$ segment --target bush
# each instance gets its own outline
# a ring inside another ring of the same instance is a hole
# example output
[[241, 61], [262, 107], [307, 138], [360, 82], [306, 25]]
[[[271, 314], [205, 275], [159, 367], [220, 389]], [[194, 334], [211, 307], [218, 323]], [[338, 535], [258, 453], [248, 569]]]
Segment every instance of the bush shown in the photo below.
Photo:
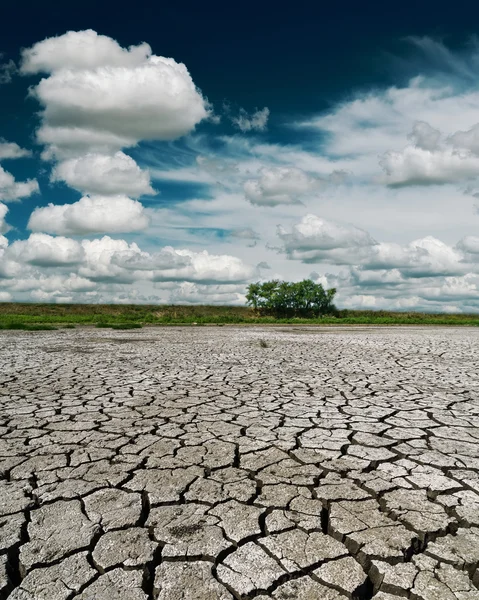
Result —
[[308, 278], [300, 282], [288, 282], [277, 280], [268, 281], [263, 283], [253, 283], [249, 285], [246, 297], [248, 305], [261, 315], [268, 315], [277, 318], [292, 318], [296, 317], [309, 318], [335, 313], [336, 309], [333, 302], [336, 291], [335, 287], [324, 291], [322, 284], [317, 284]]

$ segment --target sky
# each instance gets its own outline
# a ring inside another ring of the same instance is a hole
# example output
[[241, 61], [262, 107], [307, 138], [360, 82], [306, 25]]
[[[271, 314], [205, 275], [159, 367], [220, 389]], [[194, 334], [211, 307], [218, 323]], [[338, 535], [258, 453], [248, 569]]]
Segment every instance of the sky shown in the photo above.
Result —
[[340, 308], [437, 312], [479, 313], [479, 8], [469, 1], [397, 3], [345, 1], [334, 5], [298, 1], [282, 9], [274, 2], [151, 3], [139, 0], [132, 5], [86, 0], [81, 3], [27, 1], [3, 7], [0, 23], [0, 302], [244, 304], [246, 287], [251, 282], [275, 279], [294, 281], [306, 278], [337, 289], [336, 304]]

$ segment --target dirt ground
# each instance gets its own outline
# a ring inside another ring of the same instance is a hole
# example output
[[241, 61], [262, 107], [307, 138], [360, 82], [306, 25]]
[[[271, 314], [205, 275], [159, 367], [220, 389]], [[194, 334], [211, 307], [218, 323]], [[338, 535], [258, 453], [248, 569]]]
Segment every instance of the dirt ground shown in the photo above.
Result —
[[319, 600], [360, 599], [479, 600], [479, 328], [298, 328], [172, 327], [123, 332], [85, 329], [44, 332], [0, 332], [0, 597], [18, 600], [149, 600], [230, 600], [234, 599]]

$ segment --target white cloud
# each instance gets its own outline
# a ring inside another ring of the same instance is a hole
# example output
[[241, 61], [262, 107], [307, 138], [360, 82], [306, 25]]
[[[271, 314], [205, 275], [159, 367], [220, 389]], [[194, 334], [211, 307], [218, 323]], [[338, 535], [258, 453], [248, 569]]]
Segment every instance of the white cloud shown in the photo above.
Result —
[[440, 144], [441, 133], [424, 122], [415, 123], [412, 133], [408, 136], [415, 144], [407, 146], [400, 152], [390, 151], [385, 153], [379, 162], [386, 174], [381, 180], [388, 185], [393, 186], [427, 185], [455, 183], [476, 179], [479, 175], [479, 156], [471, 152], [474, 147], [475, 136], [470, 132], [458, 132], [450, 137]]
[[176, 249], [168, 245], [159, 252], [151, 254], [135, 252], [130, 254], [123, 252], [112, 258], [112, 262], [128, 270], [141, 271], [150, 271], [152, 281], [170, 281], [181, 280], [215, 282], [231, 282], [244, 281], [253, 275], [254, 270], [249, 266], [244, 264], [241, 259], [228, 255], [214, 255], [205, 250], [200, 252], [196, 252], [188, 249]]
[[0, 159], [13, 159], [25, 157], [32, 155], [30, 151], [22, 148], [17, 144], [13, 142], [8, 142], [2, 138], [0, 138]]
[[72, 235], [99, 233], [116, 233], [140, 231], [148, 226], [149, 220], [141, 203], [122, 195], [116, 196], [85, 196], [73, 204], [59, 205], [50, 204], [45, 207], [35, 209], [29, 219], [28, 228], [35, 232], [41, 232]]
[[277, 167], [275, 168], [264, 168], [260, 170], [258, 178], [247, 180], [244, 185], [245, 196], [252, 204], [272, 207], [284, 204], [295, 204], [300, 203], [300, 197], [318, 187], [319, 181], [300, 169], [291, 167]]
[[35, 179], [31, 179], [24, 182], [20, 182], [16, 181], [12, 174], [4, 170], [0, 164], [0, 200], [5, 202], [10, 201], [16, 201], [30, 196], [35, 193], [39, 193], [39, 187], [38, 183]]
[[464, 262], [464, 255], [431, 235], [421, 239], [416, 240], [404, 246], [398, 244], [380, 243], [371, 248], [370, 254], [363, 262], [365, 269], [397, 269], [406, 277], [450, 276], [465, 273], [469, 267]]
[[81, 157], [68, 159], [56, 165], [52, 172], [51, 181], [64, 181], [68, 186], [87, 194], [110, 195], [122, 194], [133, 197], [138, 197], [145, 194], [154, 194], [155, 192], [151, 186], [150, 177], [148, 171], [143, 171], [131, 157], [120, 151], [111, 156], [99, 154], [87, 154]]
[[26, 240], [18, 240], [14, 242], [9, 246], [7, 256], [13, 260], [41, 267], [55, 267], [72, 265], [81, 263], [84, 257], [84, 252], [80, 243], [74, 240], [63, 237], [54, 237], [40, 233], [34, 233]]
[[155, 253], [149, 253], [141, 250], [136, 243], [129, 244], [123, 240], [116, 240], [104, 235], [102, 239], [84, 240], [82, 244], [85, 254], [85, 260], [78, 271], [81, 276], [100, 281], [113, 281], [127, 283], [144, 280], [152, 282], [166, 282], [187, 281], [207, 283], [244, 282], [254, 275], [255, 270], [240, 259], [229, 255], [217, 255], [211, 254], [206, 251], [197, 252], [187, 249], [180, 249], [167, 246]]
[[7, 232], [9, 229], [9, 227], [5, 220], [6, 215], [8, 211], [8, 207], [4, 204], [0, 203], [0, 234]]
[[42, 154], [43, 160], [49, 160], [57, 158], [62, 159], [74, 158], [89, 153], [112, 154], [124, 147], [133, 146], [136, 144], [136, 139], [117, 135], [103, 131], [94, 131], [96, 130], [77, 127], [55, 127], [44, 124], [37, 132], [37, 141], [47, 147]]
[[143, 63], [151, 54], [151, 47], [145, 43], [125, 49], [120, 46], [116, 41], [106, 36], [99, 35], [91, 29], [82, 31], [70, 31], [63, 35], [45, 39], [31, 47], [22, 51], [22, 62], [21, 69], [24, 74], [49, 73], [65, 68], [83, 70], [94, 69], [101, 66], [134, 67]]
[[12, 299], [12, 295], [8, 292], [4, 291], [0, 291], [0, 302], [10, 302]]
[[466, 131], [458, 131], [451, 135], [448, 140], [453, 146], [453, 147], [462, 149], [469, 150], [475, 155], [479, 155], [479, 124], [477, 124]]
[[358, 260], [361, 254], [369, 254], [371, 247], [377, 243], [367, 232], [351, 225], [343, 225], [331, 222], [309, 213], [297, 224], [293, 225], [291, 232], [287, 232], [282, 226], [278, 226], [278, 234], [284, 245], [284, 250], [289, 258], [309, 263], [318, 262], [325, 262], [335, 264], [352, 264]]
[[441, 136], [440, 131], [431, 127], [427, 122], [419, 121], [414, 124], [411, 132], [408, 137], [413, 142], [415, 146], [424, 150], [432, 151], [437, 150]]
[[169, 301], [173, 304], [184, 304], [188, 305], [201, 304], [205, 304], [212, 305], [216, 304], [223, 305], [243, 305], [245, 302], [244, 290], [232, 285], [200, 285], [190, 282], [181, 282], [170, 294]]
[[59, 37], [46, 39], [23, 52], [22, 72], [27, 73], [44, 72], [49, 73], [30, 91], [43, 106], [43, 123], [38, 133], [39, 140], [51, 143], [51, 152], [61, 154], [65, 137], [69, 153], [77, 145], [84, 149], [85, 140], [94, 137], [94, 149], [104, 148], [113, 142], [113, 150], [119, 150], [117, 142], [121, 140], [122, 146], [133, 145], [140, 140], [170, 140], [189, 133], [200, 121], [209, 115], [207, 102], [195, 86], [185, 65], [168, 58], [152, 55], [148, 44], [122, 49], [115, 40], [89, 31], [69, 32]]
[[468, 254], [474, 255], [479, 254], [479, 237], [475, 236], [466, 236], [460, 240], [456, 246], [459, 251], [461, 251], [467, 255]]
[[234, 117], [230, 117], [232, 123], [237, 128], [243, 132], [252, 131], [265, 131], [267, 127], [267, 123], [269, 118], [270, 113], [269, 109], [266, 107], [249, 114], [244, 109], [240, 109], [239, 114]]

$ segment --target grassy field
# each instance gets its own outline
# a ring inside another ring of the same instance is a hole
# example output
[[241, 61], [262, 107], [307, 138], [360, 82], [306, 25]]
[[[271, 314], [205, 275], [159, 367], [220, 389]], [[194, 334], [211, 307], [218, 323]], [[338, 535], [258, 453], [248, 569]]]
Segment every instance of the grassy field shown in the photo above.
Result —
[[122, 328], [136, 328], [149, 325], [163, 325], [194, 324], [199, 325], [214, 324], [218, 325], [235, 324], [272, 324], [373, 325], [479, 325], [479, 314], [439, 314], [408, 312], [366, 311], [339, 310], [336, 316], [329, 316], [316, 319], [276, 319], [272, 317], [259, 317], [249, 307], [217, 306], [140, 305], [94, 305], [60, 304], [0, 303], [0, 329], [50, 329], [58, 327], [88, 326]]

